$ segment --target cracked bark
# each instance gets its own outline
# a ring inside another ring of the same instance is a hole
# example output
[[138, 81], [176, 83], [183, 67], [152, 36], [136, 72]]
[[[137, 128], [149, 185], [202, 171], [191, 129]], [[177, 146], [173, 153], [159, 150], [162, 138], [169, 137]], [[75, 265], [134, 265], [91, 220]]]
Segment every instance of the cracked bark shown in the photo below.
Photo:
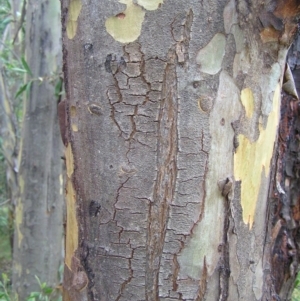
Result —
[[[133, 6], [145, 5], [145, 17], [140, 36], [135, 41], [122, 44], [109, 35], [104, 26], [107, 16], [116, 16], [115, 22], [122, 22], [131, 9], [116, 1], [106, 5], [82, 2], [75, 36], [70, 38], [66, 33], [69, 1], [62, 1], [64, 46], [65, 80], [67, 84], [68, 143], [74, 157], [74, 170], [70, 177], [75, 190], [76, 218], [78, 225], [78, 244], [66, 261], [73, 276], [65, 278], [65, 287], [70, 295], [75, 288], [70, 281], [78, 271], [69, 264], [73, 255], [79, 259], [89, 281], [77, 300], [146, 300], [150, 301], [193, 300], [271, 300], [274, 294], [279, 296], [287, 278], [272, 278], [271, 260], [273, 252], [283, 245], [270, 234], [275, 224], [271, 222], [273, 211], [268, 193], [273, 175], [269, 173], [268, 166], [277, 144], [275, 132], [266, 148], [272, 153], [264, 162], [267, 151], [259, 149], [269, 121], [277, 128], [275, 106], [276, 86], [281, 83], [287, 49], [295, 31], [295, 17], [298, 13], [293, 1], [288, 6], [290, 10], [283, 9], [281, 1], [250, 1], [192, 1], [188, 3], [166, 0], [151, 13], [143, 1], [137, 1]], [[242, 162], [249, 169], [245, 176], [235, 165], [245, 144], [245, 152], [256, 144], [255, 159], [246, 157]], [[253, 198], [245, 204], [245, 185], [260, 159], [261, 164], [253, 181], [259, 180], [255, 187], [247, 191]], [[296, 244], [291, 243], [290, 232], [285, 231], [286, 245], [294, 251]], [[293, 265], [298, 264], [294, 256]], [[290, 284], [294, 276], [290, 273]]]
[[148, 219], [146, 267], [147, 271], [146, 278], [146, 300], [155, 300], [159, 298], [159, 293], [158, 289], [159, 281], [159, 277], [160, 259], [162, 255], [169, 212], [169, 207], [174, 198], [174, 193], [176, 185], [177, 171], [177, 166], [176, 162], [177, 158], [178, 143], [177, 122], [178, 107], [177, 98], [177, 83], [175, 63], [175, 51], [169, 53], [168, 63], [165, 70], [165, 74], [164, 83], [162, 91], [162, 98], [159, 111], [158, 122], [157, 172], [153, 195], [153, 199], [149, 207], [149, 214]]

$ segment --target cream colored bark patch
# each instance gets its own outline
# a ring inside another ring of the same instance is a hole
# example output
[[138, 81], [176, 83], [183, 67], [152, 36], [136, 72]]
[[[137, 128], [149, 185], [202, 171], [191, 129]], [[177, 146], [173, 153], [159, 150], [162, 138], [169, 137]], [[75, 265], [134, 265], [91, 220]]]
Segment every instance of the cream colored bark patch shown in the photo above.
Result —
[[225, 51], [226, 39], [224, 35], [220, 33], [217, 33], [206, 46], [199, 51], [196, 58], [196, 62], [200, 65], [200, 71], [213, 75], [213, 74], [217, 74], [221, 69], [222, 61], [225, 54]]
[[78, 128], [77, 124], [72, 123], [72, 131], [77, 132], [78, 132]]
[[68, 9], [68, 18], [66, 30], [67, 31], [67, 35], [69, 39], [73, 39], [75, 37], [77, 29], [77, 20], [81, 10], [82, 6], [81, 0], [71, 0]]
[[254, 97], [252, 92], [251, 89], [247, 88], [241, 91], [241, 101], [244, 107], [246, 112], [246, 116], [249, 118], [251, 118], [253, 114], [254, 110]]
[[78, 127], [76, 118], [77, 116], [77, 110], [75, 106], [71, 106], [70, 110], [71, 120], [71, 127], [73, 132], [78, 132]]
[[59, 176], [60, 189], [59, 190], [60, 195], [63, 195], [63, 181], [64, 183], [63, 179], [63, 175], [61, 173]]
[[139, 36], [141, 32], [143, 20], [144, 22], [145, 12], [142, 7], [137, 5], [133, 4], [132, 0], [124, 1], [124, 0], [119, 2], [126, 4], [128, 6], [124, 12], [112, 17], [108, 18], [105, 23], [106, 29], [109, 34], [117, 41], [124, 43], [129, 43], [135, 41]]
[[[269, 175], [270, 167], [270, 162], [272, 157], [279, 119], [280, 84], [278, 84], [274, 93], [272, 110], [268, 117], [266, 129], [260, 128], [260, 136], [256, 142], [251, 143], [248, 138], [243, 135], [239, 135], [239, 146], [234, 156], [234, 175], [236, 180], [241, 181], [241, 203], [243, 210], [243, 220], [251, 228], [253, 224], [255, 211], [259, 193], [262, 174], [266, 177]], [[243, 93], [244, 102], [251, 102], [253, 97], [252, 92]]]
[[147, 10], [156, 10], [159, 6], [159, 5], [163, 3], [163, 0], [137, 0], [137, 3], [143, 7]]

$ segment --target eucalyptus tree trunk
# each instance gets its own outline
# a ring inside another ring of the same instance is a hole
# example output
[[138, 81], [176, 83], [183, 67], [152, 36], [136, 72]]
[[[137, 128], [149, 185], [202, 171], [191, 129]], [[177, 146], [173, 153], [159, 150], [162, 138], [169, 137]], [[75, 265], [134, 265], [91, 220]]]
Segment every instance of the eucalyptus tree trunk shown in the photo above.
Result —
[[[15, 232], [13, 262], [13, 288], [17, 292], [19, 300], [25, 300], [29, 293], [33, 291], [40, 291], [35, 275], [43, 282], [50, 286], [58, 284], [58, 272], [62, 259], [62, 227], [63, 211], [62, 162], [60, 158], [62, 152], [62, 148], [57, 119], [57, 100], [55, 94], [54, 82], [49, 80], [56, 74], [60, 73], [61, 63], [61, 48], [60, 5], [58, 1], [34, 0], [28, 2], [26, 17], [26, 60], [32, 72], [32, 77], [28, 74], [27, 81], [33, 80], [32, 84], [26, 99], [23, 113], [24, 115], [19, 161], [19, 173], [18, 177], [20, 192], [20, 196], [17, 202], [15, 218]], [[42, 82], [37, 80], [39, 77]]]
[[[296, 237], [299, 223], [291, 211], [298, 203], [299, 194], [296, 188], [290, 193], [290, 185], [297, 176], [297, 157], [290, 166], [289, 177], [284, 176], [284, 159], [278, 155], [277, 141], [280, 116], [281, 87], [286, 66], [286, 54], [297, 28], [295, 21], [299, 11], [297, 1], [224, 1], [139, 0], [105, 1], [62, 0], [64, 70], [67, 98], [61, 105], [62, 131], [66, 147], [67, 177], [67, 210], [64, 300], [168, 301], [175, 300], [288, 300], [297, 268], [298, 248]], [[289, 81], [289, 93], [297, 97], [291, 76], [286, 75], [285, 84]], [[291, 122], [285, 122], [286, 127], [290, 130]], [[289, 133], [285, 137], [288, 146]], [[290, 101], [297, 102], [291, 95]]]

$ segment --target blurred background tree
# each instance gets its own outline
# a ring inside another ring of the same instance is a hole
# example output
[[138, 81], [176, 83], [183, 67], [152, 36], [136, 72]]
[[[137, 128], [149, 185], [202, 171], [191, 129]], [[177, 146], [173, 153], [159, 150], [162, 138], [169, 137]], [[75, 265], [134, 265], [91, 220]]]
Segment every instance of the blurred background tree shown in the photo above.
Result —
[[[0, 88], [1, 112], [1, 154], [0, 158], [1, 200], [2, 235], [10, 238], [1, 240], [3, 247], [3, 259], [1, 263], [1, 271], [7, 271], [11, 251], [13, 255], [13, 271], [12, 275], [13, 291], [17, 293], [19, 300], [23, 300], [33, 291], [37, 291], [41, 288], [35, 276], [48, 285], [54, 287], [60, 282], [58, 270], [62, 263], [63, 222], [63, 202], [62, 145], [58, 127], [56, 108], [61, 95], [62, 85], [61, 74], [61, 48], [60, 5], [59, 1], [35, 1], [1, 0], [0, 5], [1, 22], [0, 26], [1, 34], [1, 84]], [[12, 239], [13, 225], [14, 223], [14, 243], [9, 243]], [[6, 268], [2, 269], [3, 263]]]

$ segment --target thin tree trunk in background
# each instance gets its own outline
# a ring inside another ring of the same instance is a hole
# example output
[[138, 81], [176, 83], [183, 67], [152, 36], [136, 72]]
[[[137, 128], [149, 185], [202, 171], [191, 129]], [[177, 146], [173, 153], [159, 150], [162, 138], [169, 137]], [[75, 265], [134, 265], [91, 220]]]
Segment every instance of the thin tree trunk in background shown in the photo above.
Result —
[[[57, 115], [57, 100], [55, 96], [55, 83], [49, 81], [49, 76], [60, 72], [61, 64], [61, 31], [59, 22], [60, 16], [59, 1], [33, 0], [28, 2], [26, 17], [26, 60], [31, 69], [34, 78], [45, 77], [42, 83], [34, 81], [25, 102], [20, 155], [19, 160], [19, 177], [20, 197], [17, 202], [15, 224], [15, 233], [13, 263], [13, 288], [17, 293], [20, 301], [25, 299], [31, 291], [39, 291], [39, 287], [35, 275], [42, 281], [53, 287], [58, 283], [58, 272], [62, 257], [62, 237], [63, 229], [62, 225], [63, 213], [62, 162], [60, 158], [62, 153], [62, 146], [58, 128]], [[28, 81], [32, 78], [28, 76]]]
[[[14, 211], [18, 196], [19, 196], [18, 177], [18, 157], [20, 138], [20, 131], [15, 109], [17, 107], [19, 100], [14, 98], [21, 82], [16, 79], [14, 83], [10, 82], [8, 74], [9, 71], [2, 67], [1, 69], [0, 80], [0, 86], [1, 94], [0, 102], [2, 110], [1, 109], [1, 124], [2, 151], [5, 158], [6, 171], [7, 196], [10, 201], [9, 208], [10, 208], [9, 227], [11, 231], [14, 223]], [[11, 12], [13, 17], [13, 21], [7, 25], [2, 36], [2, 39], [0, 47], [0, 52], [5, 51], [5, 47], [9, 47], [7, 44], [8, 41], [12, 41], [16, 35], [18, 27], [20, 30], [20, 21], [21, 17], [17, 18], [22, 9], [22, 4], [19, 0], [11, 1]], [[22, 49], [24, 48], [24, 42], [22, 38], [16, 38], [12, 50], [9, 54], [11, 61], [20, 61]], [[11, 232], [11, 248], [13, 244], [13, 230]]]
[[[206, 1], [136, 0], [108, 1], [62, 0], [64, 71], [67, 92], [66, 117], [67, 206], [67, 220], [64, 288], [64, 300], [170, 301], [175, 300], [195, 301], [256, 300], [288, 300], [298, 263], [295, 237], [299, 224], [294, 218], [292, 235], [286, 235], [282, 226], [292, 219], [289, 205], [283, 208], [281, 199], [274, 200], [272, 190], [279, 194], [288, 189], [288, 182], [277, 176], [283, 172], [276, 169], [277, 140], [280, 117], [280, 96], [288, 48], [297, 30], [296, 18], [299, 14], [298, 1]], [[298, 203], [299, 194], [297, 190], [292, 203], [290, 194], [285, 195], [291, 204]], [[277, 268], [284, 266], [284, 277], [278, 278]], [[276, 260], [282, 257], [281, 251], [288, 259], [277, 265]], [[285, 237], [289, 242], [279, 245]], [[293, 168], [290, 172], [296, 178], [296, 172]]]

